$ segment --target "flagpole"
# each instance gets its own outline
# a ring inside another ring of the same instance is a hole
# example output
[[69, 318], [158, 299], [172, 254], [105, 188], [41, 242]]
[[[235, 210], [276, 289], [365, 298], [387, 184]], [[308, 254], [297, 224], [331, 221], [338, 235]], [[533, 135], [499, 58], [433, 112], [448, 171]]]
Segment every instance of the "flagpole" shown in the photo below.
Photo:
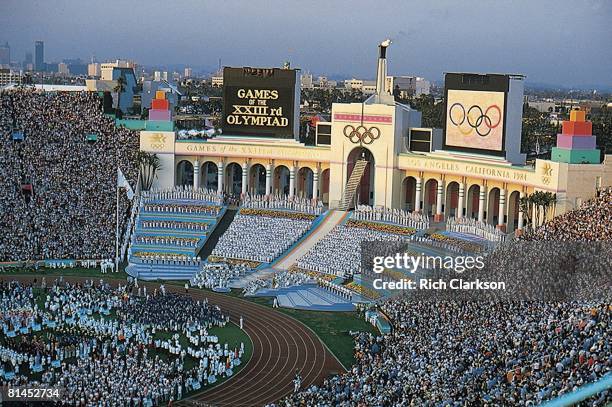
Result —
[[[116, 237], [115, 264], [115, 271], [118, 272], [119, 270], [119, 185], [116, 185]], [[117, 173], [117, 178], [119, 175], [119, 173]]]

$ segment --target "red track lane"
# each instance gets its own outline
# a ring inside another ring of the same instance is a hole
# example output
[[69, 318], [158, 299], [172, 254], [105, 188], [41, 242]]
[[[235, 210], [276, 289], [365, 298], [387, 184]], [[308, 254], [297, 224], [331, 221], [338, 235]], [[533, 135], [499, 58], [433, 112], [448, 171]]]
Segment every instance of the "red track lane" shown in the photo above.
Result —
[[[312, 384], [320, 384], [329, 375], [343, 372], [344, 368], [327, 349], [313, 331], [300, 322], [278, 311], [249, 301], [214, 292], [190, 289], [188, 294], [197, 299], [208, 298], [209, 302], [220, 306], [223, 313], [229, 315], [232, 322], [239, 324], [239, 318], [243, 317], [245, 331], [253, 342], [253, 353], [251, 358], [239, 372], [225, 382], [211, 389], [182, 400], [174, 405], [195, 406], [260, 406], [277, 401], [293, 391], [293, 379], [297, 371], [301, 375], [303, 388]], [[5, 276], [4, 280], [30, 281], [35, 277], [15, 276]], [[65, 281], [82, 282], [92, 278], [66, 276]], [[146, 285], [149, 292], [159, 287], [158, 283], [140, 282], [140, 286]], [[177, 292], [184, 292], [183, 288], [167, 284], [166, 291]], [[123, 280], [103, 278], [114, 285], [126, 282]], [[46, 276], [48, 285], [59, 276]], [[93, 278], [97, 282], [100, 278]]]

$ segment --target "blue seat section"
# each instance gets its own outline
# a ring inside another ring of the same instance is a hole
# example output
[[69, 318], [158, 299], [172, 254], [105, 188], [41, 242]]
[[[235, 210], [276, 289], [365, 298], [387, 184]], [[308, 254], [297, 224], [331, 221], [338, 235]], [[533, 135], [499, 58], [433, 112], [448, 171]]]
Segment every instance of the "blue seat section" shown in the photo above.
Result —
[[318, 311], [354, 311], [355, 307], [353, 303], [346, 299], [336, 295], [314, 284], [303, 284], [305, 285], [287, 287], [275, 289], [265, 289], [259, 290], [252, 296], [263, 297], [276, 296], [279, 306], [289, 308]]
[[[128, 256], [129, 264], [126, 270], [129, 275], [145, 280], [190, 280], [199, 270], [200, 266], [195, 264], [174, 264], [170, 262], [159, 264], [143, 263], [136, 253], [159, 253], [165, 255], [183, 255], [191, 258], [196, 257], [215, 228], [218, 222], [224, 215], [226, 208], [222, 206], [218, 216], [203, 213], [147, 211], [142, 206], [135, 222], [135, 227]], [[209, 202], [184, 199], [156, 199], [146, 203], [186, 206], [195, 205], [215, 205]], [[181, 238], [198, 239], [197, 244], [193, 246], [182, 245], [175, 242], [146, 242], [138, 241], [140, 237]], [[171, 227], [167, 227], [144, 224], [151, 221], [166, 222], [186, 222], [199, 224], [205, 227], [195, 229], [187, 225], [176, 224]]]

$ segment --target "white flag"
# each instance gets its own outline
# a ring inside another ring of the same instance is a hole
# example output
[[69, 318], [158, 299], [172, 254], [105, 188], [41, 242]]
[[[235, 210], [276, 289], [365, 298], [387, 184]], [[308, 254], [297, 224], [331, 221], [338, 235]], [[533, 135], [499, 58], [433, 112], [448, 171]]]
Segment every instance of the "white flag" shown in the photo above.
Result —
[[134, 196], [134, 193], [129, 183], [123, 174], [119, 167], [118, 166], [117, 179], [117, 187], [120, 188], [126, 188], [126, 190], [127, 196], [129, 200], [132, 200]]

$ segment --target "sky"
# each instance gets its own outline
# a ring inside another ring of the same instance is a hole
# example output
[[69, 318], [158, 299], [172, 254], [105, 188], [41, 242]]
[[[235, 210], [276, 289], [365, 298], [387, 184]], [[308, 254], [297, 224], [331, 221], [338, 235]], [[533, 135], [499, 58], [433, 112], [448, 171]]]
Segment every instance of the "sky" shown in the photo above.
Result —
[[300, 1], [286, 0], [178, 0], [174, 1], [140, 0], [0, 0], [0, 43], [9, 42], [13, 60], [23, 61], [26, 52], [33, 52], [35, 40], [45, 41], [45, 62], [80, 57], [88, 61], [94, 54], [99, 61], [121, 58], [134, 60], [141, 64], [159, 66], [181, 64], [211, 70], [216, 68], [219, 58], [224, 66], [280, 66], [289, 59], [292, 66], [312, 73], [340, 77], [375, 78], [377, 44], [388, 36], [394, 41], [387, 54], [390, 75], [418, 75], [433, 80], [441, 80], [444, 72], [480, 72], [525, 74], [528, 82], [574, 87], [602, 86], [612, 88], [612, 0], [395, 0], [325, 0]]

